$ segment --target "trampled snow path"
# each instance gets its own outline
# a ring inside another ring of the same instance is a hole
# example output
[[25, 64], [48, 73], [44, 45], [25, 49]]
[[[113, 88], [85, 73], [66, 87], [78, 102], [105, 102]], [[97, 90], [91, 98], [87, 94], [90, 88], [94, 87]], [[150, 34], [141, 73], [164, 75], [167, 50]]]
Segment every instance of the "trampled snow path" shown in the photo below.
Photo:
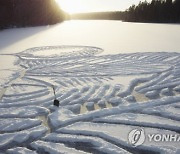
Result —
[[[144, 144], [136, 147], [132, 146], [128, 141], [128, 135], [131, 130], [138, 128], [143, 128], [146, 134], [171, 134], [179, 136], [180, 128], [180, 53], [167, 53], [163, 52], [157, 53], [137, 53], [127, 54], [105, 55], [100, 54], [103, 50], [95, 47], [77, 46], [56, 46], [52, 47], [44, 47], [32, 48], [12, 56], [19, 58], [15, 65], [22, 67], [19, 75], [12, 73], [8, 84], [1, 92], [2, 97], [0, 101], [0, 152], [13, 153], [23, 152], [28, 153], [120, 153], [180, 153], [179, 145], [179, 141], [173, 142], [151, 142], [146, 138]], [[60, 102], [59, 108], [53, 106], [53, 97], [52, 85], [55, 86], [57, 98]]]

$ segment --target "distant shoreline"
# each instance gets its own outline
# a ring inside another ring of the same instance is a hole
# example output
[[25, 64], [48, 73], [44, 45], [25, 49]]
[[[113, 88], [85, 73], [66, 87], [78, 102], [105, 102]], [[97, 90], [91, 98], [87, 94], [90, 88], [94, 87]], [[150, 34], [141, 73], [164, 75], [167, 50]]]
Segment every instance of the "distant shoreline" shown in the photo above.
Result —
[[124, 12], [120, 11], [115, 11], [110, 12], [100, 12], [84, 13], [78, 13], [69, 15], [71, 21], [72, 20], [119, 20], [123, 22], [129, 22], [144, 23], [150, 23], [165, 24], [175, 24], [179, 25], [180, 23], [180, 22], [160, 22], [144, 21], [137, 21], [125, 20], [124, 17]]

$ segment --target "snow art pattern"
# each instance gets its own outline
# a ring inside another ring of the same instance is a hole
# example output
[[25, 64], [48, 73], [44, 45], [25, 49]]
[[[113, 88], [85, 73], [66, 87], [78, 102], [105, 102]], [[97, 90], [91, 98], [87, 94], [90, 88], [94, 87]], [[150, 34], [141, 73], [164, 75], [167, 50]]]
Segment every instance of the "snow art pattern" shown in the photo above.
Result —
[[[128, 133], [132, 130], [138, 128], [144, 129], [146, 133], [160, 133], [175, 134], [179, 135], [180, 129], [180, 54], [163, 52], [157, 53], [140, 53], [107, 55], [103, 55], [101, 48], [82, 46], [57, 46], [53, 47], [42, 47], [32, 48], [15, 55], [19, 59], [15, 64], [21, 67], [21, 72], [3, 88], [0, 103], [0, 152], [5, 153], [23, 152], [26, 153], [81, 153], [161, 153], [180, 153], [179, 142], [149, 142], [146, 140], [141, 146], [133, 147], [128, 141]], [[53, 106], [54, 95], [52, 85], [54, 85], [56, 92], [56, 96], [60, 103], [60, 108]]]

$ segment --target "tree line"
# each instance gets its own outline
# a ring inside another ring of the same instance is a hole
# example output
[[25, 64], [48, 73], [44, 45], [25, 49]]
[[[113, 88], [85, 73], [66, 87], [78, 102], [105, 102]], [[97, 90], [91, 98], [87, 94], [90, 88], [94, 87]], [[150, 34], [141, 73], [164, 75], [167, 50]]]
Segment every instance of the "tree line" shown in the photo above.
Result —
[[[53, 24], [60, 22], [66, 19], [69, 19], [69, 15], [61, 10], [59, 6], [56, 4], [55, 0], [0, 0], [0, 29], [12, 27], [18, 27], [33, 26]], [[100, 19], [115, 20], [119, 20], [131, 22], [145, 22], [168, 23], [180, 23], [180, 0], [152, 0], [151, 2], [143, 1], [145, 2], [140, 2], [137, 6], [135, 5], [130, 6], [126, 11], [107, 12], [91, 13], [76, 14], [71, 16], [72, 19]]]
[[140, 2], [137, 6], [135, 5], [130, 6], [126, 11], [105, 12], [87, 13], [75, 14], [70, 17], [73, 19], [96, 19], [116, 20], [120, 20], [130, 22], [145, 22], [164, 23], [180, 23], [180, 0], [173, 0], [175, 1], [169, 0], [152, 0], [151, 2], [143, 1], [145, 2]]
[[148, 22], [167, 23], [179, 23], [180, 21], [180, 0], [152, 0], [152, 1], [148, 3], [147, 1], [141, 2], [137, 5], [138, 6], [133, 5], [123, 13], [122, 18], [124, 21], [141, 22]]
[[54, 24], [62, 21], [66, 18], [66, 14], [62, 11], [56, 3], [55, 0], [0, 0], [0, 29], [4, 28], [15, 27], [35, 26], [41, 25]]
[[73, 19], [89, 20], [122, 20], [122, 19], [124, 16], [123, 12], [119, 12], [115, 11], [117, 12], [101, 12], [85, 13], [78, 13], [70, 15], [70, 18]]

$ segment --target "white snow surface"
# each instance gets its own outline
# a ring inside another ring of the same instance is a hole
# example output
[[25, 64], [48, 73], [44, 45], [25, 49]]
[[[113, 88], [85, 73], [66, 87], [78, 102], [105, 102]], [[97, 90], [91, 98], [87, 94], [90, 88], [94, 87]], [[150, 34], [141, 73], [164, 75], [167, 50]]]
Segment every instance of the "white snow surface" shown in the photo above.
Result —
[[[0, 47], [11, 51], [0, 55], [0, 72], [2, 72], [0, 78], [0, 153], [96, 153], [168, 153], [180, 153], [179, 142], [150, 142], [146, 139], [143, 144], [135, 147], [131, 145], [128, 139], [129, 132], [134, 129], [144, 129], [145, 135], [162, 133], [166, 134], [179, 135], [180, 131], [180, 53], [176, 52], [145, 52], [123, 53], [115, 52], [111, 54], [107, 52], [109, 48], [102, 48], [101, 44], [96, 43], [92, 46], [78, 45], [56, 45], [52, 43], [51, 46], [45, 45], [38, 40], [33, 46], [41, 46], [39, 47], [29, 47], [26, 43], [37, 37], [35, 34], [29, 38], [23, 39], [13, 44], [14, 38], [10, 39], [12, 45], [8, 47], [2, 46], [2, 42], [0, 42]], [[10, 32], [14, 33], [27, 30], [25, 29], [7, 30], [0, 32], [1, 34], [9, 36]], [[54, 96], [52, 86], [54, 86], [56, 97], [60, 102], [60, 107], [53, 106]], [[52, 34], [53, 27], [49, 26], [52, 28], [44, 27], [48, 34]], [[43, 28], [38, 28], [31, 28], [35, 33]], [[6, 61], [5, 59], [9, 59], [9, 65], [5, 65]], [[16, 46], [18, 51], [11, 50]], [[46, 36], [46, 32], [42, 32], [42, 36]], [[25, 42], [24, 46], [18, 46]], [[115, 48], [117, 51], [117, 45], [115, 44]], [[54, 29], [57, 28], [55, 24]]]
[[9, 149], [5, 152], [7, 152], [7, 154], [38, 154], [36, 152], [28, 149], [24, 147], [17, 147], [15, 148]]
[[44, 153], [46, 152], [52, 154], [67, 153], [72, 154], [70, 153], [75, 154], [84, 154], [87, 152], [80, 151], [73, 148], [69, 148], [67, 147], [63, 144], [55, 143], [51, 142], [37, 141], [32, 143], [31, 142], [31, 147], [39, 151]]

